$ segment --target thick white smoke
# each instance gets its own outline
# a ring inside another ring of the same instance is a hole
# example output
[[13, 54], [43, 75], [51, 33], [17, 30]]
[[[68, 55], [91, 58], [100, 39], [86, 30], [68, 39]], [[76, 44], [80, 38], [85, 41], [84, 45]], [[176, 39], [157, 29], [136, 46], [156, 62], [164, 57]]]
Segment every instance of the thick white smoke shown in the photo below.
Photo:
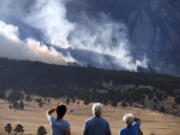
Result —
[[[87, 50], [94, 51], [101, 54], [109, 55], [115, 58], [113, 62], [120, 66], [119, 67], [131, 70], [135, 70], [137, 66], [133, 61], [133, 59], [130, 55], [130, 53], [127, 48], [129, 44], [129, 42], [127, 38], [127, 29], [125, 25], [121, 23], [118, 23], [114, 22], [104, 14], [101, 14], [99, 19], [88, 18], [87, 14], [82, 14], [81, 18], [83, 21], [83, 25], [81, 21], [81, 23], [76, 25], [77, 30], [72, 33], [70, 43], [73, 48], [83, 49]], [[104, 59], [102, 59], [94, 58], [96, 59], [103, 64], [103, 63], [107, 63], [109, 61], [104, 61]]]
[[26, 16], [25, 17], [25, 21], [30, 25], [31, 25], [36, 28], [41, 30], [45, 35], [45, 40], [51, 44], [56, 45], [62, 48], [66, 48], [70, 47], [67, 40], [69, 33], [73, 30], [74, 26], [73, 24], [69, 22], [66, 18], [66, 9], [62, 1], [63, 0], [37, 0], [35, 5], [32, 7], [31, 12], [31, 13]]
[[[80, 16], [78, 22], [73, 23], [68, 20], [66, 14], [67, 11], [63, 0], [35, 0], [32, 4], [26, 0], [18, 0], [18, 5], [16, 0], [8, 0], [5, 2], [0, 2], [3, 6], [2, 10], [5, 17], [9, 14], [16, 16], [20, 20], [26, 24], [42, 32], [44, 37], [44, 42], [48, 43], [60, 48], [67, 48], [85, 50], [92, 51], [96, 53], [104, 55], [108, 55], [114, 57], [112, 61], [118, 65], [119, 69], [137, 70], [137, 65], [141, 65], [146, 68], [146, 63], [143, 61], [133, 60], [130, 53], [128, 49], [129, 42], [127, 36], [127, 30], [125, 25], [119, 22], [112, 21], [107, 15], [101, 14], [99, 18], [92, 18], [88, 17], [85, 13]], [[70, 54], [67, 58], [61, 55], [61, 53], [52, 48], [48, 49], [45, 44], [31, 39], [30, 40], [28, 36], [26, 41], [21, 41], [18, 36], [18, 28], [11, 25], [3, 24], [7, 26], [2, 28], [4, 32], [10, 27], [12, 28], [7, 35], [2, 33], [0, 36], [0, 52], [0, 56], [19, 59], [26, 59], [36, 61], [36, 60], [45, 62], [49, 63], [64, 64], [67, 62], [71, 62], [78, 61], [78, 59], [72, 58]], [[109, 62], [104, 59], [94, 57], [94, 61], [101, 64]], [[7, 9], [14, 6], [16, 10], [12, 13], [4, 9]], [[28, 5], [28, 9], [21, 6]]]
[[32, 39], [28, 39], [25, 41], [20, 40], [18, 36], [19, 32], [18, 31], [18, 27], [16, 27], [12, 25], [7, 24], [4, 22], [0, 20], [0, 57], [5, 57], [13, 59], [28, 60], [35, 61], [39, 61], [52, 64], [65, 64], [68, 62], [70, 62], [74, 60], [70, 58], [65, 58], [58, 52], [53, 48], [49, 48], [45, 45], [39, 42]]

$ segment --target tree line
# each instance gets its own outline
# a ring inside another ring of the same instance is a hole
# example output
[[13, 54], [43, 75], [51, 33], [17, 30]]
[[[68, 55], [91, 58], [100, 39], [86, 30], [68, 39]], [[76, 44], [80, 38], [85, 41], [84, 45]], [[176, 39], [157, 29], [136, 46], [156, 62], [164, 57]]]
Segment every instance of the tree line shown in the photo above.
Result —
[[[19, 91], [24, 91], [28, 95], [38, 95], [44, 97], [52, 97], [57, 98], [64, 97], [68, 97], [71, 99], [78, 99], [83, 100], [85, 104], [92, 102], [101, 102], [104, 104], [109, 104], [113, 106], [117, 106], [119, 101], [125, 106], [130, 105], [133, 103], [137, 103], [143, 105], [146, 98], [156, 103], [166, 100], [169, 95], [175, 98], [175, 103], [180, 105], [180, 95], [175, 93], [180, 87], [180, 78], [167, 75], [163, 75], [151, 73], [142, 73], [126, 71], [107, 70], [90, 67], [67, 66], [44, 64], [45, 63], [24, 61], [9, 60], [4, 58], [0, 58], [0, 98], [7, 97], [10, 102], [14, 104], [10, 105], [17, 108], [23, 108], [23, 103], [19, 100], [16, 99], [17, 103], [14, 101], [14, 97], [18, 97], [22, 99], [21, 95], [17, 95]], [[14, 93], [8, 97], [5, 95], [7, 89], [12, 89]], [[158, 107], [154, 106], [154, 108], [164, 111], [163, 106]], [[36, 100], [40, 106], [43, 105], [41, 99]], [[149, 86], [152, 88], [141, 88], [141, 85], [145, 86]], [[127, 85], [129, 88], [125, 88]], [[132, 87], [128, 86], [132, 85]]]
[[[11, 124], [12, 123], [7, 123], [5, 127], [4, 125], [4, 131], [7, 132], [8, 135], [12, 134], [17, 135], [23, 135], [25, 131], [23, 125], [19, 124], [16, 125], [14, 129], [13, 128]], [[36, 135], [46, 135], [47, 133], [47, 131], [45, 127], [43, 126], [39, 126], [37, 130]]]

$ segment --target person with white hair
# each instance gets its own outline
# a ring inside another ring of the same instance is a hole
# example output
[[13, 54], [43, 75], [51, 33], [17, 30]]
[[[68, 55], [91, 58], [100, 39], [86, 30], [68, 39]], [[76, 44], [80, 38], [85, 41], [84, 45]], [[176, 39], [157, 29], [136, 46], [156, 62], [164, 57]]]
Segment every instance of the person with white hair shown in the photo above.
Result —
[[86, 121], [84, 125], [83, 134], [84, 135], [111, 135], [110, 127], [108, 121], [105, 119], [100, 116], [102, 116], [103, 106], [101, 103], [95, 103], [92, 108], [93, 117]]
[[134, 115], [130, 113], [126, 114], [125, 114], [123, 118], [123, 120], [125, 123], [126, 121], [127, 127], [121, 129], [119, 133], [119, 135], [137, 135], [142, 134], [142, 131], [140, 129], [140, 119], [136, 117], [134, 117]]

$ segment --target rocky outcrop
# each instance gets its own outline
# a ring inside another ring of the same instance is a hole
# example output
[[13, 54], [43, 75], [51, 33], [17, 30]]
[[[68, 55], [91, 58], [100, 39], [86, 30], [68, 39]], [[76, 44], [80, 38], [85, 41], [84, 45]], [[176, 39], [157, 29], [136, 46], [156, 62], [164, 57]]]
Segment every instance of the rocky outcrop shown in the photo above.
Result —
[[135, 60], [136, 59], [142, 59], [147, 58], [148, 63], [150, 68], [156, 70], [156, 72], [173, 74], [174, 75], [180, 75], [180, 44], [179, 46], [180, 40], [180, 0], [140, 0], [136, 1], [130, 0], [98, 0], [100, 1], [94, 0], [88, 0], [84, 1], [78, 0], [75, 3], [71, 1], [66, 4], [68, 11], [68, 19], [72, 21], [77, 19], [80, 13], [85, 12], [90, 16], [94, 16], [97, 17], [99, 13], [105, 13], [113, 19], [117, 21], [122, 22], [126, 25], [129, 31], [129, 39], [131, 43], [129, 49]]
[[127, 22], [128, 27], [130, 32], [130, 39], [132, 43], [132, 51], [131, 51], [134, 56], [140, 59], [143, 57], [147, 57], [148, 58], [149, 66], [159, 72], [164, 73], [176, 74], [176, 75], [180, 73], [179, 69], [180, 65], [179, 58], [180, 60], [180, 56], [178, 52], [180, 52], [180, 48], [179, 44], [180, 38], [180, 22], [179, 18], [180, 14], [178, 7], [180, 7], [178, 1], [167, 1], [169, 0], [163, 1], [159, 0], [157, 1], [149, 0], [149, 5], [148, 3], [147, 5], [148, 1], [140, 6], [131, 11], [131, 12], [128, 17]]

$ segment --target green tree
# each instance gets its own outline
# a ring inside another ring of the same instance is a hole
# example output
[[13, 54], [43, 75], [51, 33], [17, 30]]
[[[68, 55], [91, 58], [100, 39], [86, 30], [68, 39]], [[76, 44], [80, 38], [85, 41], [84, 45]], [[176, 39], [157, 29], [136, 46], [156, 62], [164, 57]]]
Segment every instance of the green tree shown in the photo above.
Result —
[[46, 128], [44, 126], [40, 126], [37, 131], [37, 135], [46, 135], [47, 133]]
[[77, 101], [77, 105], [81, 104], [80, 103], [80, 101]]
[[159, 110], [159, 111], [164, 113], [166, 111], [164, 106], [161, 106]]
[[16, 125], [15, 130], [14, 128], [15, 135], [20, 134], [18, 135], [22, 135], [24, 132], [24, 128], [21, 124], [17, 124], [19, 125]]
[[14, 108], [15, 110], [18, 109], [19, 109], [19, 105], [17, 101], [15, 101], [14, 103], [13, 101], [12, 108]]
[[21, 100], [19, 104], [19, 108], [22, 110], [24, 110], [24, 102]]
[[12, 105], [10, 103], [9, 105], [9, 109], [12, 109]]
[[8, 124], [4, 127], [5, 132], [9, 133], [8, 134], [8, 135], [12, 132], [13, 128], [10, 123], [6, 123]]
[[117, 107], [118, 105], [117, 101], [113, 100], [111, 103], [111, 104], [113, 107]]
[[125, 103], [123, 100], [122, 105], [123, 107], [127, 107], [126, 101]]
[[51, 100], [50, 99], [47, 100], [48, 102], [49, 105], [51, 102]]
[[43, 107], [43, 103], [44, 105], [42, 98], [37, 98], [39, 99], [36, 99], [37, 104], [38, 102], [39, 107]]
[[17, 101], [20, 100], [24, 99], [24, 96], [21, 92], [17, 91], [13, 91], [7, 98], [8, 101], [12, 103]]
[[69, 105], [70, 103], [70, 99], [68, 98], [66, 98], [66, 105]]
[[87, 98], [86, 98], [83, 103], [85, 104], [83, 105], [88, 105], [90, 102], [91, 101]]
[[72, 97], [71, 100], [72, 103], [75, 103], [76, 102], [76, 98], [74, 97]]
[[27, 102], [33, 101], [32, 100], [31, 95], [29, 94], [28, 94], [25, 99]]
[[0, 91], [0, 98], [3, 98], [1, 99], [5, 98], [5, 92], [4, 91]]
[[175, 102], [178, 104], [180, 104], [180, 96], [179, 96], [175, 98]]

